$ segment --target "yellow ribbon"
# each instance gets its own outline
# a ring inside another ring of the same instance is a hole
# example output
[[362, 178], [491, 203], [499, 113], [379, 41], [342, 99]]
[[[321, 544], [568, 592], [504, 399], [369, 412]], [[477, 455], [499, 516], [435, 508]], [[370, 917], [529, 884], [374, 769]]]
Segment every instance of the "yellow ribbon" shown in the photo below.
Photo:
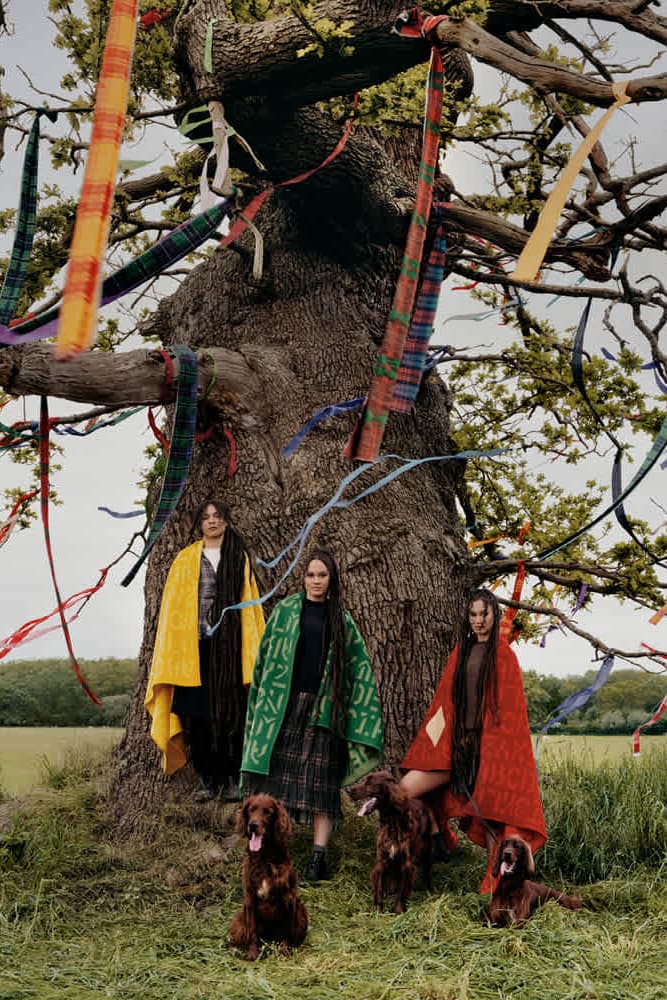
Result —
[[615, 100], [585, 138], [567, 163], [541, 211], [538, 221], [525, 246], [510, 277], [520, 281], [534, 281], [538, 274], [561, 213], [573, 184], [585, 161], [614, 111], [631, 100], [626, 93], [627, 81], [612, 83], [612, 90]]

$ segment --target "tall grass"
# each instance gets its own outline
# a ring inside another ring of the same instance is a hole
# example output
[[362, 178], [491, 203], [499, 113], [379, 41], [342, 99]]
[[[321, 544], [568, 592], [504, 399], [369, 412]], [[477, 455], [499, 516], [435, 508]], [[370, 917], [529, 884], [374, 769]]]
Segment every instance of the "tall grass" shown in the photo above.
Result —
[[[480, 918], [483, 903], [476, 891], [485, 865], [480, 852], [465, 842], [449, 864], [436, 866], [433, 893], [418, 885], [406, 915], [377, 914], [372, 910], [369, 876], [374, 856], [374, 822], [347, 814], [331, 847], [332, 880], [302, 891], [311, 918], [307, 944], [289, 956], [267, 947], [258, 963], [248, 964], [226, 944], [227, 927], [241, 900], [240, 867], [242, 849], [233, 836], [234, 807], [173, 803], [165, 810], [159, 835], [150, 843], [117, 844], [106, 824], [99, 764], [67, 764], [29, 808], [0, 807], [0, 827], [17, 848], [13, 851], [0, 840], [0, 998], [141, 998], [145, 1000], [335, 1000], [664, 1000], [667, 965], [663, 945], [667, 922], [667, 835], [664, 820], [667, 754], [631, 762], [633, 766], [567, 761], [556, 763], [543, 783], [550, 842], [537, 856], [538, 875], [557, 887], [579, 888], [585, 908], [573, 914], [550, 903], [521, 930], [489, 928]], [[309, 856], [310, 831], [298, 829], [291, 849], [298, 866]]]

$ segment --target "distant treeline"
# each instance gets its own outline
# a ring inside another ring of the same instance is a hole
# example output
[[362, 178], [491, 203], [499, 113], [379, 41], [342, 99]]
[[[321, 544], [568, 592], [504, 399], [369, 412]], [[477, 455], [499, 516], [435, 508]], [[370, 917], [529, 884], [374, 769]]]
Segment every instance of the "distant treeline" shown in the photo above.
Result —
[[136, 659], [108, 659], [78, 660], [81, 671], [92, 689], [102, 702], [101, 708], [90, 700], [77, 680], [69, 660], [59, 659], [26, 660], [0, 664], [0, 726], [121, 726], [125, 724], [137, 670]]
[[[604, 686], [593, 695], [584, 709], [574, 713], [552, 730], [554, 732], [612, 734], [632, 733], [637, 727], [651, 717], [667, 692], [667, 674], [649, 674], [639, 670], [625, 669], [614, 669]], [[523, 677], [530, 725], [533, 731], [540, 729], [554, 710], [572, 694], [590, 686], [598, 671], [592, 670], [583, 675], [560, 678], [524, 670]], [[647, 731], [653, 734], [667, 733], [667, 712], [662, 719]]]
[[[0, 665], [0, 726], [123, 726], [126, 720], [137, 670], [136, 659], [109, 659], [79, 660], [84, 676], [103, 703], [101, 707], [95, 706], [86, 695], [76, 679], [69, 661], [62, 659], [24, 660]], [[629, 733], [651, 716], [667, 691], [667, 675], [652, 675], [636, 670], [613, 670], [607, 682], [593, 697], [584, 709], [573, 714], [558, 727], [558, 732], [614, 734]], [[596, 672], [564, 678], [524, 670], [523, 677], [530, 723], [533, 730], [539, 729], [558, 705], [570, 695], [590, 685]], [[667, 714], [651, 729], [651, 733], [667, 733]]]

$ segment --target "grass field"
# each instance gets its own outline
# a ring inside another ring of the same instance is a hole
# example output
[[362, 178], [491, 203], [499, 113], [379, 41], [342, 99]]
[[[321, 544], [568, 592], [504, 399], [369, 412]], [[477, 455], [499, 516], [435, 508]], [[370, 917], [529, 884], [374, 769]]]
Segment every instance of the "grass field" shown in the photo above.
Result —
[[12, 796], [23, 794], [43, 782], [47, 768], [62, 766], [68, 752], [86, 753], [105, 750], [118, 743], [122, 734], [122, 729], [99, 727], [74, 728], [64, 727], [0, 727], [0, 789]]
[[[374, 820], [357, 818], [349, 807], [330, 847], [331, 880], [301, 891], [311, 922], [306, 944], [290, 955], [268, 946], [257, 963], [248, 963], [226, 943], [230, 919], [241, 905], [241, 863], [244, 847], [233, 834], [235, 807], [217, 803], [197, 804], [181, 798], [165, 804], [150, 842], [117, 838], [107, 807], [99, 741], [118, 738], [107, 730], [75, 731], [75, 755], [63, 753], [72, 730], [1, 731], [2, 748], [27, 738], [22, 755], [65, 761], [42, 771], [45, 787], [29, 798], [0, 805], [0, 1000], [95, 1000], [98, 996], [130, 1000], [409, 1000], [665, 1000], [667, 976], [667, 751], [664, 738], [644, 738], [641, 758], [632, 760], [627, 739], [551, 738], [539, 753], [549, 843], [537, 854], [538, 877], [557, 888], [580, 893], [584, 907], [574, 914], [550, 902], [521, 929], [489, 927], [482, 919], [483, 900], [477, 892], [486, 859], [464, 839], [448, 864], [436, 866], [432, 893], [418, 883], [408, 912], [400, 916], [373, 911], [369, 878], [374, 859]], [[304, 826], [295, 830], [291, 852], [299, 869], [309, 856], [312, 832]]]
[[[61, 767], [69, 749], [84, 753], [90, 751], [104, 751], [117, 743], [122, 735], [122, 730], [113, 728], [21, 727], [0, 727], [0, 788], [10, 796], [20, 795], [43, 783], [49, 767]], [[596, 763], [632, 758], [631, 740], [629, 736], [547, 736], [541, 740], [539, 756], [540, 769], [547, 769], [571, 756], [579, 760], [590, 760]], [[667, 736], [643, 735], [641, 745], [642, 755], [667, 747]]]

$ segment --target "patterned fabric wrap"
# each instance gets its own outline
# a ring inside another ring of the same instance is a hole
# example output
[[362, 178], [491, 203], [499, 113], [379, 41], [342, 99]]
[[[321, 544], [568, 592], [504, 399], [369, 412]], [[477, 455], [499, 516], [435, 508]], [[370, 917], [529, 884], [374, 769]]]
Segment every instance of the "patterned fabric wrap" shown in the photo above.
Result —
[[[432, 49], [427, 84], [427, 97], [420, 168], [414, 210], [409, 227], [401, 269], [380, 352], [377, 358], [364, 411], [346, 449], [347, 456], [363, 461], [374, 461], [379, 453], [411, 322], [433, 194], [433, 185], [437, 161], [442, 111], [443, 65], [440, 51], [435, 44]], [[436, 26], [429, 23], [428, 30]], [[428, 19], [437, 23], [437, 18]]]
[[123, 125], [127, 105], [132, 58], [137, 21], [138, 0], [113, 0], [96, 94], [96, 101], [88, 159], [76, 217], [55, 355], [62, 359], [69, 358], [88, 348], [93, 340], [96, 316], [100, 297], [100, 273], [109, 230], [111, 212]]
[[[157, 243], [103, 281], [101, 306], [108, 305], [162, 272], [196, 249], [208, 239], [216, 235], [216, 231], [229, 211], [230, 198], [185, 222]], [[12, 328], [0, 325], [0, 343], [11, 344], [21, 343], [56, 336], [61, 306], [57, 306]]]
[[19, 205], [15, 235], [9, 263], [0, 294], [0, 323], [6, 324], [13, 318], [23, 286], [32, 248], [36, 222], [40, 119], [41, 111], [38, 111], [33, 122], [27, 142], [24, 161]]
[[294, 690], [290, 696], [284, 721], [277, 738], [271, 760], [271, 774], [261, 775], [246, 772], [243, 776], [243, 796], [264, 793], [280, 799], [297, 822], [310, 822], [317, 813], [335, 820], [342, 818], [340, 789], [346, 773], [347, 755], [345, 742], [329, 730], [310, 723], [316, 702], [316, 694]]
[[174, 512], [186, 482], [193, 447], [197, 412], [198, 366], [197, 355], [188, 346], [178, 345], [171, 348], [179, 359], [179, 368], [176, 407], [167, 464], [160, 496], [143, 552], [125, 577], [121, 582], [121, 586], [128, 586], [147, 557], [160, 534]]
[[[433, 792], [433, 801], [445, 834], [455, 843], [455, 839], [447, 824], [450, 818], [465, 818], [467, 837], [482, 847], [486, 847], [485, 828], [480, 817], [498, 824], [507, 831], [518, 832], [536, 851], [546, 840], [546, 831], [529, 728], [521, 671], [515, 654], [505, 642], [499, 641], [496, 664], [497, 674], [498, 710], [496, 718], [487, 699], [482, 726], [479, 769], [475, 786], [471, 793], [475, 803], [454, 794], [447, 788]], [[451, 770], [454, 724], [453, 684], [458, 654], [458, 646], [450, 655], [430, 706], [419, 730], [401, 765], [402, 770]]]
[[[174, 560], [169, 572], [163, 593], [151, 667], [144, 704], [151, 717], [151, 737], [163, 754], [163, 768], [166, 774], [172, 774], [187, 762], [181, 719], [171, 711], [174, 691], [174, 686], [187, 687], [199, 686], [198, 589], [203, 540], [199, 540], [181, 551]], [[257, 603], [241, 609], [242, 671], [244, 684], [250, 683], [260, 640], [264, 630], [264, 620], [261, 608]], [[259, 596], [254, 575], [246, 557], [241, 602], [257, 601]]]
[[432, 334], [444, 275], [446, 252], [446, 241], [442, 227], [439, 226], [434, 236], [422, 278], [407, 339], [405, 345], [390, 410], [397, 412], [408, 412], [415, 404], [427, 358], [429, 342]]
[[[259, 649], [249, 696], [241, 771], [265, 775], [270, 774], [272, 753], [284, 720], [290, 695], [294, 662], [300, 631], [300, 620], [304, 594], [298, 593], [279, 602], [269, 620]], [[351, 615], [345, 611], [346, 645], [345, 655], [347, 690], [346, 737], [348, 752], [348, 769], [343, 782], [349, 785], [379, 765], [382, 757], [383, 735], [381, 712], [371, 664], [365, 644]], [[318, 714], [311, 717], [311, 724], [330, 729], [332, 708], [329, 674], [325, 666], [321, 687], [315, 705], [321, 707]]]

